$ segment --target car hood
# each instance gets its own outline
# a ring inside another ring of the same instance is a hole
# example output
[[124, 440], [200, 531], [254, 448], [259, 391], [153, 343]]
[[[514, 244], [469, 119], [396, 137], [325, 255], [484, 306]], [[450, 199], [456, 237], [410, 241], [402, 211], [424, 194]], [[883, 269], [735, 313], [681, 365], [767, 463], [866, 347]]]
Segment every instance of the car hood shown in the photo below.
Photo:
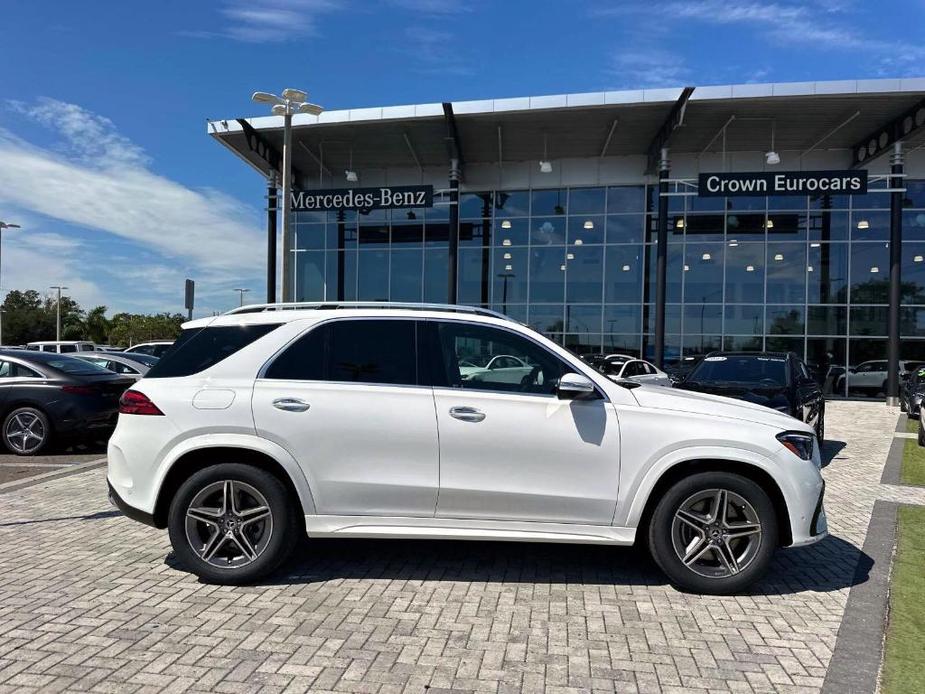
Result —
[[745, 382], [701, 383], [683, 381], [675, 386], [680, 390], [692, 391], [719, 395], [773, 408], [783, 407], [790, 408], [790, 403], [787, 387], [780, 385], [763, 385]]
[[741, 420], [762, 424], [780, 429], [790, 429], [811, 432], [811, 427], [788, 415], [761, 405], [718, 395], [654, 386], [641, 386], [631, 391], [640, 406], [657, 409], [687, 413], [709, 415]]

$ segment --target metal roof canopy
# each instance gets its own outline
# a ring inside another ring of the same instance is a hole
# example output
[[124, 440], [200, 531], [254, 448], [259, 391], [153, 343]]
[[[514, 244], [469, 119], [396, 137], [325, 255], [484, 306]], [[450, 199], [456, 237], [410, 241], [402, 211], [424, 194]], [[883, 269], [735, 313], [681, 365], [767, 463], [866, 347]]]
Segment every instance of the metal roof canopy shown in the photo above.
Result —
[[[727, 152], [752, 152], [769, 150], [774, 122], [776, 151], [851, 149], [864, 137], [925, 102], [925, 78], [919, 78], [695, 88], [687, 105], [683, 125], [673, 132], [670, 145], [672, 154], [720, 152], [723, 139], [716, 136], [726, 125], [725, 146]], [[611, 92], [451, 103], [461, 157], [467, 164], [498, 163], [499, 148], [505, 162], [535, 161], [543, 157], [545, 135], [549, 159], [599, 157], [606, 146], [606, 157], [644, 155], [683, 92], [681, 88], [623, 92]], [[342, 185], [342, 172], [350, 166], [359, 171], [392, 167], [449, 167], [445, 106], [438, 104], [330, 111], [317, 116], [295, 115], [293, 167], [310, 178], [301, 185], [315, 187], [322, 162], [326, 184]], [[208, 122], [208, 132], [266, 176], [274, 157], [264, 158], [235, 119]], [[282, 150], [282, 118], [272, 116], [246, 119], [270, 149]], [[925, 128], [919, 128], [905, 140], [912, 145], [925, 141]], [[846, 158], [846, 168], [852, 161], [850, 153]]]

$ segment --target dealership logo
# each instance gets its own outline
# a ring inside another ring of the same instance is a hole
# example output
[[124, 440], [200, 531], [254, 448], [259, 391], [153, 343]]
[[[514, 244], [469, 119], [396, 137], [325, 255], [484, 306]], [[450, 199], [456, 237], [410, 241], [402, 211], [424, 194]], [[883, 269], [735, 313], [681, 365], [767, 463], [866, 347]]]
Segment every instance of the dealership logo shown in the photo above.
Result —
[[863, 194], [867, 192], [868, 175], [866, 171], [846, 170], [848, 171], [800, 171], [773, 173], [763, 172], [729, 173], [703, 173], [699, 175], [698, 195], [702, 197], [730, 197], [755, 195], [762, 196], [800, 196], [826, 194]]
[[364, 211], [377, 209], [424, 208], [433, 207], [433, 185], [418, 185], [416, 186], [403, 186], [339, 189], [292, 192], [291, 197], [291, 209], [299, 211], [328, 211], [357, 210]]

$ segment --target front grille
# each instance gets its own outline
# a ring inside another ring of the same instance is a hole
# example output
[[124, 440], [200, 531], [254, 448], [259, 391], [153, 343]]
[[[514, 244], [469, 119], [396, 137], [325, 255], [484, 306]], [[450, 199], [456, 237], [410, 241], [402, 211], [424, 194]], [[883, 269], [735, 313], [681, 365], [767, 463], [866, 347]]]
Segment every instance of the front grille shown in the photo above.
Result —
[[824, 480], [811, 522], [810, 535], [815, 536], [819, 534], [818, 524], [823, 508], [823, 500], [825, 492], [825, 483]]

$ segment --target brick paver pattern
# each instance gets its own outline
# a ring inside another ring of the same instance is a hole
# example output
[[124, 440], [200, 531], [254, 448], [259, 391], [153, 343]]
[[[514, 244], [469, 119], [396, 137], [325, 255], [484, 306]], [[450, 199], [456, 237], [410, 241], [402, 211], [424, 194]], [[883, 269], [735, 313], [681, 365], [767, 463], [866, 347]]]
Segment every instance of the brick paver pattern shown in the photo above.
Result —
[[329, 540], [306, 543], [300, 558], [268, 584], [251, 587], [207, 586], [176, 567], [165, 532], [131, 522], [110, 508], [102, 469], [0, 495], [0, 692], [59, 691], [126, 692], [447, 692], [815, 691], [822, 686], [875, 499], [925, 503], [925, 490], [879, 485], [898, 412], [876, 403], [830, 402], [827, 410], [828, 452], [835, 457], [825, 470], [830, 537], [815, 547], [779, 551], [771, 574], [746, 596], [708, 597], [681, 593], [669, 586], [645, 554], [635, 549], [586, 546], [454, 542]]

